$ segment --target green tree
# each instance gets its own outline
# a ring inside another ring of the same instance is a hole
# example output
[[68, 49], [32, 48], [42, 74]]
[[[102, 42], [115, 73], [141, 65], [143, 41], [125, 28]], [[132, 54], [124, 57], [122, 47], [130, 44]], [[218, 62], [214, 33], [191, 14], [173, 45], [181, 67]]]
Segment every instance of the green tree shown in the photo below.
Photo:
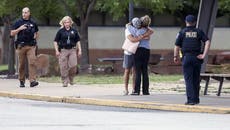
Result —
[[[185, 25], [184, 22], [184, 18], [189, 14], [198, 15], [199, 8], [200, 2], [200, 0], [179, 0], [182, 2], [180, 2], [181, 4], [179, 8], [175, 7], [174, 10], [170, 9], [170, 8], [165, 10], [168, 12], [170, 12], [179, 19], [176, 20], [179, 21], [180, 25], [184, 26]], [[217, 17], [220, 17], [225, 15], [229, 15], [230, 11], [230, 0], [218, 0], [218, 8]]]
[[[153, 14], [158, 14], [162, 13], [167, 10], [174, 11], [177, 9], [181, 9], [183, 6], [183, 0], [133, 0], [135, 8], [141, 8], [149, 10]], [[128, 11], [128, 7], [130, 0], [110, 0], [112, 1], [104, 0], [98, 0], [97, 4], [96, 5], [96, 10], [107, 12], [113, 16], [114, 20], [116, 20], [122, 17], [126, 16], [125, 12]]]
[[129, 1], [130, 0], [98, 0], [96, 6], [95, 5], [95, 10], [101, 11], [102, 12], [109, 13], [111, 16], [112, 14], [112, 16], [114, 20], [118, 20], [119, 18], [127, 16], [126, 15], [125, 11], [126, 12], [128, 11]]
[[[44, 25], [48, 26], [51, 25], [51, 21], [54, 20], [59, 20], [65, 13], [64, 14], [64, 9], [61, 2], [57, 0], [30, 0], [29, 6], [31, 10], [33, 17], [36, 18], [36, 21], [44, 22]], [[37, 4], [34, 4], [35, 3]]]
[[218, 3], [218, 12], [217, 17], [220, 17], [224, 15], [228, 15], [229, 17], [230, 11], [230, 0], [219, 0]]
[[184, 18], [189, 14], [198, 15], [199, 8], [200, 2], [199, 0], [181, 0], [180, 4], [181, 2], [180, 8], [175, 8], [174, 10], [166, 9], [166, 11], [171, 13], [172, 14], [177, 17], [177, 21], [180, 23], [178, 24], [182, 26], [180, 27], [184, 27], [185, 25]]

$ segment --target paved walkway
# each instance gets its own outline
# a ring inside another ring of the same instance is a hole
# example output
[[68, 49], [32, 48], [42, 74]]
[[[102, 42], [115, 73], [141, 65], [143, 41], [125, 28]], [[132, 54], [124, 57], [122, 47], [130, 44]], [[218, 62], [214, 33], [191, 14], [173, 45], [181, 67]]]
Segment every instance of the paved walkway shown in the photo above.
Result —
[[224, 95], [219, 97], [214, 94], [205, 96], [201, 96], [201, 104], [192, 106], [183, 105], [185, 101], [185, 95], [182, 93], [157, 93], [153, 91], [151, 95], [145, 96], [141, 95], [139, 96], [123, 96], [122, 93], [123, 89], [122, 85], [81, 85], [77, 84], [65, 88], [59, 83], [54, 83], [38, 82], [41, 84], [37, 87], [33, 88], [28, 87], [30, 82], [26, 82], [26, 88], [19, 88], [18, 80], [14, 79], [0, 79], [0, 96], [4, 97], [8, 97], [28, 99], [37, 100], [57, 102], [76, 103], [87, 104], [100, 105], [137, 108], [165, 110], [194, 112], [217, 113], [225, 113], [230, 114], [230, 95]]

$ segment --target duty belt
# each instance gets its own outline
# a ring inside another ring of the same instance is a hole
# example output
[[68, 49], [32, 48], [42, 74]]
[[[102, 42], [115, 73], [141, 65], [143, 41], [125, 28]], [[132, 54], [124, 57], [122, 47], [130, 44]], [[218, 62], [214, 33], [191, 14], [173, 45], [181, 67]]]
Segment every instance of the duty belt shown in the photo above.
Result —
[[73, 46], [68, 46], [66, 47], [61, 47], [61, 49], [76, 49], [76, 46], [71, 47]]
[[196, 56], [200, 54], [201, 53], [195, 52], [184, 52], [186, 53], [182, 53], [186, 56], [187, 55], [192, 56]]

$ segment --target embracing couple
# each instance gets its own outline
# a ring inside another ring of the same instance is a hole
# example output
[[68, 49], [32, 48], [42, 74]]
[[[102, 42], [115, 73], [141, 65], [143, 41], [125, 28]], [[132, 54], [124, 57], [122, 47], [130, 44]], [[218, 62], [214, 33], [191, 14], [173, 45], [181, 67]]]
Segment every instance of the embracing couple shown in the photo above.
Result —
[[136, 49], [133, 51], [132, 49], [131, 51], [127, 48], [128, 49], [124, 48], [124, 53], [123, 68], [125, 69], [124, 74], [124, 82], [125, 86], [124, 95], [128, 95], [129, 93], [128, 89], [129, 77], [130, 73], [132, 73], [133, 82], [132, 85], [133, 85], [132, 90], [133, 88], [131, 95], [140, 95], [140, 90], [141, 80], [142, 78], [142, 94], [145, 95], [149, 95], [149, 84], [148, 67], [148, 63], [150, 55], [150, 35], [153, 34], [153, 31], [149, 26], [151, 22], [150, 16], [146, 15], [138, 19], [137, 17], [133, 18], [131, 22], [127, 24], [126, 23], [125, 36], [127, 42], [127, 40], [130, 42], [137, 45]]

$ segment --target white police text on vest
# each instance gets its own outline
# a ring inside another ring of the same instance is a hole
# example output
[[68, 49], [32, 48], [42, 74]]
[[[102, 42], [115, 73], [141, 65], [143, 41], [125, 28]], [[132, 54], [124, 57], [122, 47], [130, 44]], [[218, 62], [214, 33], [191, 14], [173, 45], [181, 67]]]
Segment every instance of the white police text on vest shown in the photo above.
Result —
[[197, 32], [186, 32], [186, 38], [197, 38]]

